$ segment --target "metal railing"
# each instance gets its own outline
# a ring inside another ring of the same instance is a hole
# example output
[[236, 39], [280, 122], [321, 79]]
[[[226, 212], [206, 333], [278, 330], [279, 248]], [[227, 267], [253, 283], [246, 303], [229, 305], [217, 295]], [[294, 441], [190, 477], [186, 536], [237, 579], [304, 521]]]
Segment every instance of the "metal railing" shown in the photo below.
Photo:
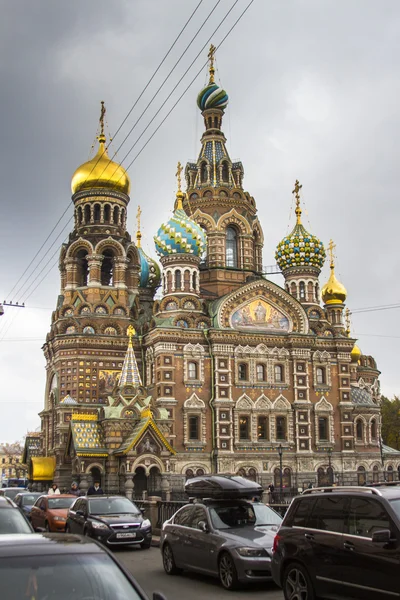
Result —
[[161, 501], [157, 502], [157, 522], [156, 527], [161, 529], [164, 522], [170, 518], [184, 505], [188, 504], [187, 500], [183, 501]]

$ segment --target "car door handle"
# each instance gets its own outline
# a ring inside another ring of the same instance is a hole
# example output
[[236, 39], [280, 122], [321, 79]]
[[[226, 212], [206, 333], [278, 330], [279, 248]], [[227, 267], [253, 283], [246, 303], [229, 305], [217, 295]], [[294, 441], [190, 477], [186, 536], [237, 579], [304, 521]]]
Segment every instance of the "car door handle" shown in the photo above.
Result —
[[343, 546], [345, 547], [343, 548], [350, 551], [354, 551], [355, 547], [353, 543], [349, 542], [344, 542]]
[[309, 533], [305, 533], [304, 536], [307, 540], [312, 541], [314, 541], [314, 535]]

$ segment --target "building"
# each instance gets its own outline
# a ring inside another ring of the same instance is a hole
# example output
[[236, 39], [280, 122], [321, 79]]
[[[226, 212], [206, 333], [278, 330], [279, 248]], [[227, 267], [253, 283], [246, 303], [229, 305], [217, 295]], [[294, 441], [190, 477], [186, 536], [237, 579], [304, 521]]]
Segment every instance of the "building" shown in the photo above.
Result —
[[[76, 478], [84, 490], [94, 477], [101, 478], [104, 489], [128, 494], [181, 492], [185, 478], [204, 473], [237, 473], [290, 489], [317, 483], [362, 483], [383, 478], [383, 471], [400, 472], [400, 454], [387, 449], [385, 465], [380, 442], [380, 411], [379, 372], [373, 357], [361, 354], [345, 321], [346, 290], [335, 276], [334, 243], [329, 244], [331, 277], [322, 287], [319, 278], [325, 259], [325, 245], [302, 225], [301, 186], [297, 180], [293, 192], [296, 205], [296, 222], [290, 234], [277, 243], [276, 260], [284, 278], [284, 288], [268, 280], [262, 267], [263, 234], [255, 199], [243, 188], [244, 170], [241, 162], [232, 162], [221, 126], [229, 95], [214, 82], [214, 50], [210, 50], [210, 83], [198, 94], [197, 103], [205, 122], [197, 162], [188, 162], [184, 170], [186, 193], [181, 190], [182, 167], [178, 164], [178, 188], [172, 217], [157, 230], [155, 244], [162, 268], [141, 249], [140, 208], [136, 244], [125, 227], [131, 181], [123, 168], [108, 157], [102, 104], [98, 150], [93, 159], [79, 167], [71, 180], [75, 225], [60, 255], [61, 290], [44, 347], [47, 377], [42, 423], [42, 455], [55, 458], [54, 480], [63, 488]], [[161, 283], [161, 298], [154, 297]]]
[[6, 482], [11, 478], [25, 478], [27, 474], [27, 468], [23, 460], [23, 447], [18, 443], [9, 444], [9, 443], [0, 444], [0, 457], [1, 479], [2, 482]]

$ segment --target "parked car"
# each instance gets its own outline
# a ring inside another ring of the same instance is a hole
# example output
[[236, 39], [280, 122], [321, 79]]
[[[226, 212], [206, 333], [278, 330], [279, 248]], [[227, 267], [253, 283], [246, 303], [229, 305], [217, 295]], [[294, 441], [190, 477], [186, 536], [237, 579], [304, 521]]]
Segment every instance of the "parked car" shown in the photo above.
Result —
[[37, 530], [57, 532], [64, 532], [67, 519], [68, 510], [76, 498], [74, 495], [62, 494], [58, 495], [41, 495], [36, 501], [31, 510], [30, 517], [31, 522], [34, 529]]
[[207, 496], [185, 506], [175, 513], [172, 518], [164, 523], [161, 532], [160, 545], [165, 573], [171, 575], [178, 574], [183, 568], [218, 577], [224, 588], [231, 590], [237, 587], [240, 582], [258, 582], [271, 580], [271, 561], [273, 541], [281, 520], [275, 511], [260, 503], [254, 503], [242, 496], [260, 495], [260, 486], [241, 477], [227, 477], [213, 476], [197, 478], [187, 481], [186, 490], [189, 495]]
[[30, 518], [30, 514], [32, 507], [36, 501], [42, 494], [38, 492], [33, 492], [23, 491], [23, 492], [16, 494], [14, 501], [20, 510], [29, 520]]
[[18, 534], [29, 534], [33, 533], [33, 529], [27, 520], [12, 500], [6, 497], [0, 497], [0, 535], [13, 533]]
[[400, 487], [331, 487], [306, 490], [303, 495], [294, 499], [275, 538], [272, 566], [273, 580], [283, 588], [285, 600], [312, 600], [316, 598], [367, 599], [400, 598], [399, 575], [396, 569], [400, 567]]
[[[49, 533], [50, 534], [34, 534], [23, 536], [10, 535], [0, 537], [0, 582], [2, 600], [14, 600], [26, 598], [37, 600], [149, 600], [132, 576], [114, 556], [98, 543], [81, 536]], [[155, 592], [152, 600], [166, 600], [162, 594]]]
[[86, 535], [111, 546], [125, 544], [139, 545], [145, 549], [151, 547], [152, 529], [150, 521], [144, 517], [138, 507], [126, 497], [112, 495], [108, 496], [104, 495], [77, 498], [69, 510], [66, 529], [68, 532]]
[[4, 488], [0, 488], [0, 496], [5, 496], [11, 499], [12, 500], [14, 500], [17, 494], [22, 493], [20, 492], [25, 491], [25, 489], [20, 487], [8, 487]]

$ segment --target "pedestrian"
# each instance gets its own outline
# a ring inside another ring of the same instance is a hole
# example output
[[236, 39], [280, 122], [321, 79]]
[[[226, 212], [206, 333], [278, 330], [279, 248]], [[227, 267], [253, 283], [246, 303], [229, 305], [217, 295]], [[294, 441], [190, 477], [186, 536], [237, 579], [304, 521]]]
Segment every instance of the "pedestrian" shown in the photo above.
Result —
[[75, 482], [72, 482], [70, 489], [68, 492], [68, 494], [72, 495], [77, 496], [79, 495], [79, 491], [77, 482], [73, 481]]
[[90, 495], [103, 495], [104, 493], [101, 487], [100, 486], [100, 482], [98, 481], [94, 481], [94, 485], [90, 486], [87, 493], [88, 497]]
[[274, 489], [274, 484], [271, 482], [268, 487], [268, 491], [269, 503], [272, 504], [274, 500], [274, 493], [275, 487]]
[[48, 495], [60, 495], [60, 490], [57, 484], [53, 483], [51, 487], [50, 487], [48, 491]]

